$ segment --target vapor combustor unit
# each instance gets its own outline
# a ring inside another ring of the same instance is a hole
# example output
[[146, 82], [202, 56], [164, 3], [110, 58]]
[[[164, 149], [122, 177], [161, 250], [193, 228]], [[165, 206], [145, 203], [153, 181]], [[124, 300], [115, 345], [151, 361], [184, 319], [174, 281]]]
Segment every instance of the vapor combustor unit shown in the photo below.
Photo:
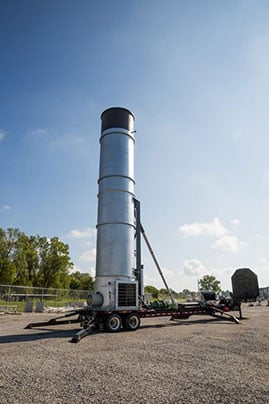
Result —
[[135, 242], [136, 219], [135, 206], [134, 156], [135, 133], [134, 128], [134, 116], [129, 110], [122, 108], [111, 108], [104, 111], [101, 116], [102, 124], [100, 143], [100, 161], [98, 187], [97, 247], [95, 293], [90, 295], [88, 301], [89, 305], [97, 306], [105, 310], [134, 309], [138, 307], [138, 279], [136, 275], [141, 269], [136, 270], [134, 253], [136, 249]]

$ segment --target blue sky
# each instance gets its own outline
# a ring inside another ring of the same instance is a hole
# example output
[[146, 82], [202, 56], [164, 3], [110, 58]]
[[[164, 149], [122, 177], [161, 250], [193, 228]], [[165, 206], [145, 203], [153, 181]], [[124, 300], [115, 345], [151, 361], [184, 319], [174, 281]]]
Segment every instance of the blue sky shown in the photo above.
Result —
[[[197, 289], [197, 279], [211, 273], [220, 280], [223, 289], [230, 288], [230, 276], [238, 267], [250, 267], [258, 274], [260, 286], [268, 286], [269, 282], [269, 146], [268, 126], [269, 62], [269, 5], [266, 0], [228, 1], [87, 0], [0, 0], [0, 173], [0, 227], [17, 227], [25, 233], [59, 237], [70, 245], [71, 257], [77, 269], [94, 274], [95, 232], [97, 209], [97, 184], [99, 157], [100, 113], [111, 105], [129, 108], [136, 115], [136, 155], [135, 162], [136, 194], [141, 203], [143, 224], [170, 285], [174, 290]], [[163, 286], [149, 255], [144, 250], [145, 283]]]

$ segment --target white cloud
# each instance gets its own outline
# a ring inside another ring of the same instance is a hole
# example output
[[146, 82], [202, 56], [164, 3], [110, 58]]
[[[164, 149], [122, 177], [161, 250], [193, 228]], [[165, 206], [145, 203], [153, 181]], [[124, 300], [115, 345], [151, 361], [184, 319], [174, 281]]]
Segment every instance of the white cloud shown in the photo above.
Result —
[[205, 235], [208, 236], [214, 236], [219, 237], [227, 233], [227, 230], [216, 216], [212, 221], [213, 222], [204, 223], [200, 223], [196, 222], [191, 224], [186, 224], [182, 226], [179, 227], [180, 232], [186, 237], [195, 236]]
[[88, 270], [88, 271], [91, 277], [92, 276], [94, 279], [96, 274], [95, 273], [95, 268], [94, 267], [90, 267]]
[[2, 130], [0, 130], [0, 143], [2, 141], [5, 136], [6, 133]]
[[227, 266], [229, 267], [219, 268], [221, 269], [217, 270], [217, 273], [223, 273], [228, 277], [232, 277], [230, 276], [234, 273], [235, 269], [231, 266]]
[[90, 228], [84, 228], [82, 229], [74, 229], [69, 232], [68, 236], [72, 238], [79, 239], [89, 238], [94, 237], [96, 233], [96, 229]]
[[164, 267], [165, 268], [161, 268], [162, 272], [165, 277], [169, 277], [173, 276], [173, 271], [169, 269]]
[[235, 229], [239, 227], [240, 225], [240, 220], [238, 219], [234, 219], [231, 221], [233, 229]]
[[208, 271], [205, 267], [201, 262], [200, 260], [196, 259], [190, 259], [188, 260], [184, 260], [183, 265], [182, 273], [185, 275], [192, 276], [198, 276], [205, 275]]
[[143, 275], [144, 281], [144, 285], [152, 285], [159, 288], [163, 288], [164, 287], [163, 282], [160, 276], [155, 273], [148, 273], [144, 272], [144, 277]]
[[13, 209], [8, 205], [3, 205], [1, 208], [2, 211], [7, 211]]
[[37, 138], [43, 138], [43, 137], [48, 135], [48, 129], [46, 128], [37, 128], [35, 129], [30, 133], [29, 134], [30, 137]]
[[74, 273], [78, 271], [78, 272], [82, 272], [82, 271], [78, 266], [74, 264], [73, 266], [68, 269], [69, 274], [70, 274]]
[[257, 233], [252, 236], [255, 239], [257, 239], [264, 242], [268, 243], [269, 241], [269, 235], [265, 234], [263, 234]]
[[53, 150], [58, 151], [62, 151], [68, 149], [70, 149], [75, 150], [73, 149], [85, 150], [85, 139], [81, 136], [74, 134], [66, 134], [55, 138], [51, 141], [50, 142], [50, 146]]
[[244, 244], [245, 243], [241, 241], [236, 238], [238, 237], [226, 235], [219, 239], [213, 244], [211, 246], [212, 249], [216, 249], [225, 252], [237, 252]]
[[83, 253], [80, 257], [80, 259], [86, 262], [93, 263], [95, 262], [96, 258], [96, 248], [93, 248]]

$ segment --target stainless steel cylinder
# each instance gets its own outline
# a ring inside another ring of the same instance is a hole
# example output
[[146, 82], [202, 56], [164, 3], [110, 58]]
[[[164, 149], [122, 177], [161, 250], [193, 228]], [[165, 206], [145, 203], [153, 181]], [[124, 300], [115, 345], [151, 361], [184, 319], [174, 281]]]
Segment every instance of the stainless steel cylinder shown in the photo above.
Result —
[[[134, 250], [134, 233], [135, 229], [134, 206], [134, 145], [135, 141], [134, 136], [134, 115], [126, 109], [122, 108], [111, 108], [104, 111], [101, 116], [102, 124], [102, 130], [100, 140], [101, 149], [100, 152], [100, 164], [98, 186], [98, 210], [97, 233], [96, 279], [95, 290], [100, 292], [104, 295], [109, 295], [109, 291], [114, 280], [134, 280], [133, 270]], [[105, 300], [104, 305], [109, 304], [105, 296]]]

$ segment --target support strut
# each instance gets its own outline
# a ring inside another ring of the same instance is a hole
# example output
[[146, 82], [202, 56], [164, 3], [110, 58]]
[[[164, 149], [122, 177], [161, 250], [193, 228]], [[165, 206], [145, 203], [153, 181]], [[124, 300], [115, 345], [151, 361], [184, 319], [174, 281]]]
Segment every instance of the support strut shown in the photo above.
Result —
[[151, 255], [156, 266], [164, 284], [167, 291], [169, 295], [172, 302], [173, 303], [175, 303], [175, 301], [172, 294], [170, 289], [165, 279], [159, 264], [157, 259], [154, 253], [150, 243], [147, 237], [144, 229], [141, 223], [140, 224], [141, 232]]
[[80, 342], [81, 339], [87, 336], [97, 328], [97, 325], [95, 321], [93, 319], [93, 321], [89, 323], [89, 325], [85, 328], [76, 333], [72, 338], [70, 342], [76, 343]]

